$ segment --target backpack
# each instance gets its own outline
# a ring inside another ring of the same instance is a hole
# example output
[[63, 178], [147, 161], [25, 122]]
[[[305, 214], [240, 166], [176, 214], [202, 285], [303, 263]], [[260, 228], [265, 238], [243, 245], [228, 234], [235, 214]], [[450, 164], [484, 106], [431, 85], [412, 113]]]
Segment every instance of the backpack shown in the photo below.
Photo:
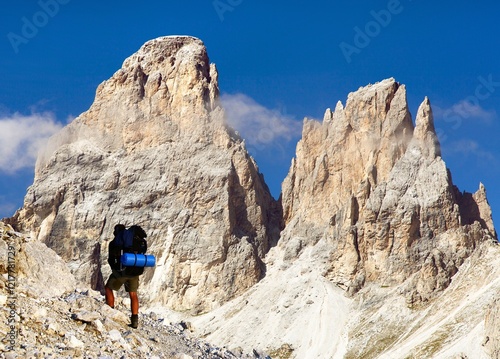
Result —
[[111, 241], [109, 245], [108, 262], [112, 269], [118, 271], [123, 272], [124, 275], [129, 276], [135, 276], [140, 275], [144, 272], [144, 267], [124, 267], [121, 263], [121, 257], [122, 253], [126, 253], [145, 254], [147, 250], [147, 243], [146, 239], [147, 236], [144, 230], [139, 225], [134, 225], [127, 229], [123, 228], [115, 229], [115, 238]]

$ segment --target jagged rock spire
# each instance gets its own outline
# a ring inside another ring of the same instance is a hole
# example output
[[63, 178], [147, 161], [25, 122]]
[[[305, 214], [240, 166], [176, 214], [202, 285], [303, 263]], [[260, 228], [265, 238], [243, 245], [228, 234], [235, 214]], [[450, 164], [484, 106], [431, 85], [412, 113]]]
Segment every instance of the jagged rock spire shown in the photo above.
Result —
[[426, 96], [424, 100], [418, 108], [416, 119], [416, 124], [413, 139], [418, 142], [425, 157], [434, 158], [441, 155], [440, 144], [434, 126], [434, 120], [431, 105], [429, 100]]
[[[349, 94], [345, 108], [338, 105], [334, 113], [327, 109], [322, 125], [314, 121], [305, 121], [302, 138], [297, 147], [297, 155], [283, 184], [283, 202], [286, 226], [280, 242], [286, 253], [293, 252], [299, 240], [301, 249], [307, 244], [323, 243], [325, 252], [330, 251], [330, 260], [323, 268], [331, 281], [342, 284], [348, 292], [353, 293], [369, 281], [392, 285], [413, 278], [407, 294], [410, 301], [426, 300], [447, 286], [456, 270], [456, 263], [460, 263], [471, 254], [478, 242], [485, 241], [495, 235], [487, 204], [480, 190], [476, 197], [457, 194], [451, 181], [451, 177], [441, 157], [440, 148], [434, 126], [430, 101], [426, 97], [418, 110], [415, 129], [412, 123], [406, 99], [406, 88], [392, 79], [388, 79]], [[444, 248], [444, 258], [427, 261], [437, 243]], [[456, 254], [448, 249], [459, 245], [463, 250]]]

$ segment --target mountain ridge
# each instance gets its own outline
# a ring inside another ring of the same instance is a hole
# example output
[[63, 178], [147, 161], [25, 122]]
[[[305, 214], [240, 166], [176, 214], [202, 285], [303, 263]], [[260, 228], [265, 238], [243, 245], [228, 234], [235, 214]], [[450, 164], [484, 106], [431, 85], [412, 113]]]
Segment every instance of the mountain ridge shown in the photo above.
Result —
[[[7, 222], [54, 250], [67, 264], [76, 282], [100, 291], [109, 270], [106, 264], [107, 247], [114, 223], [148, 223], [150, 251], [157, 256], [157, 268], [146, 270], [141, 287], [141, 303], [160, 313], [166, 308], [183, 312], [193, 323], [195, 333], [226, 346], [270, 350], [289, 345], [295, 358], [393, 357], [401, 352], [407, 356], [486, 355], [497, 351], [499, 338], [493, 327], [496, 298], [497, 237], [483, 184], [474, 194], [458, 191], [442, 158], [429, 98], [422, 101], [413, 124], [406, 97], [406, 88], [392, 77], [348, 94], [345, 106], [339, 101], [333, 111], [327, 108], [322, 122], [304, 119], [302, 135], [278, 200], [274, 201], [254, 159], [249, 155], [241, 138], [226, 125], [224, 110], [218, 102], [217, 68], [209, 60], [204, 44], [197, 38], [185, 36], [157, 38], [146, 43], [108, 80], [99, 85], [93, 106], [52, 138], [37, 162], [34, 185], [29, 188], [23, 207]], [[430, 314], [438, 303], [454, 304], [452, 300], [468, 294], [466, 283], [487, 294], [482, 299], [470, 291], [482, 308], [466, 302], [457, 309], [457, 318]], [[456, 333], [441, 334], [455, 320], [466, 329], [461, 335], [470, 339], [470, 349], [460, 347]], [[491, 282], [473, 281], [479, 274], [470, 267], [482, 268]], [[444, 325], [426, 326], [425, 317]], [[419, 327], [425, 332], [418, 342]], [[410, 322], [415, 331], [405, 330]], [[470, 323], [462, 313], [470, 313]]]

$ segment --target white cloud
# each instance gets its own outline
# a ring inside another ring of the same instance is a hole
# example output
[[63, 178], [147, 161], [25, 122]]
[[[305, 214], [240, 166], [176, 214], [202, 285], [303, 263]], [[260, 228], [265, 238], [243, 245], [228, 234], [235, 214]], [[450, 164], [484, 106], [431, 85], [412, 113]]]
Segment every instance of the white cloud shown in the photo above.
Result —
[[221, 97], [221, 103], [225, 110], [227, 123], [238, 132], [245, 141], [249, 147], [259, 150], [264, 150], [276, 146], [280, 147], [300, 136], [302, 127], [302, 123], [276, 110], [269, 109], [261, 105], [251, 98], [243, 94], [223, 94]]
[[24, 115], [17, 113], [9, 115], [5, 115], [0, 118], [0, 171], [12, 174], [23, 168], [34, 167], [39, 150], [44, 146], [49, 137], [61, 129], [62, 125], [56, 121], [53, 113], [34, 113], [30, 115]]
[[70, 115], [67, 116], [66, 120], [66, 124], [69, 124], [74, 121], [77, 117], [74, 116], [70, 114]]
[[466, 139], [464, 140], [455, 141], [447, 145], [445, 149], [449, 153], [453, 155], [459, 155], [464, 156], [473, 155], [478, 159], [495, 162], [496, 158], [494, 154], [483, 149], [481, 147], [476, 141]]

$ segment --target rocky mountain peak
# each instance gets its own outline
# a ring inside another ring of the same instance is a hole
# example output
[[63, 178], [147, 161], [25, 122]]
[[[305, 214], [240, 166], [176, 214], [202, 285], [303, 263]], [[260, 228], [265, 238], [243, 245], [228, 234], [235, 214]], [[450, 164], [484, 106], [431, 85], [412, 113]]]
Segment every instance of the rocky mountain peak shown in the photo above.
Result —
[[[167, 36], [148, 41], [134, 54], [125, 60], [122, 67], [109, 79], [100, 84], [96, 92], [95, 100], [91, 107], [51, 140], [45, 152], [39, 157], [36, 172], [41, 171], [56, 149], [66, 144], [78, 141], [83, 148], [88, 144], [105, 144], [100, 146], [104, 151], [115, 151], [121, 149], [131, 151], [156, 147], [168, 142], [176, 141], [178, 136], [192, 136], [194, 141], [213, 141], [212, 137], [206, 137], [207, 126], [211, 128], [208, 133], [218, 132], [213, 127], [223, 127], [222, 114], [215, 111], [219, 93], [216, 68], [214, 64], [210, 64], [206, 49], [201, 40], [187, 36]], [[223, 146], [227, 146], [227, 139], [223, 130], [219, 135], [219, 140]]]
[[217, 106], [218, 91], [216, 67], [210, 63], [203, 43], [194, 37], [163, 37], [148, 42], [124, 62], [123, 67], [98, 87], [95, 100], [91, 107], [51, 139], [44, 154], [38, 160], [35, 181], [28, 191], [24, 206], [15, 216], [14, 224], [55, 250], [69, 265], [76, 278], [99, 290], [110, 271], [106, 263], [108, 244], [115, 224], [140, 224], [146, 230], [151, 251], [158, 259], [158, 265], [143, 276], [148, 299], [177, 309], [199, 311], [215, 307], [256, 283], [264, 275], [263, 257], [277, 240], [280, 219], [279, 210], [253, 160], [247, 153], [243, 143], [225, 124], [223, 110]]
[[[313, 217], [315, 222], [321, 218], [321, 223], [330, 223], [331, 213], [335, 213], [354, 193], [361, 201], [365, 200], [370, 190], [380, 182], [386, 180], [394, 164], [406, 150], [413, 128], [406, 101], [406, 89], [392, 78], [379, 83], [361, 88], [357, 92], [349, 94], [345, 108], [339, 102], [334, 112], [327, 110], [323, 124], [312, 120], [305, 120], [302, 138], [297, 145], [297, 156], [283, 185], [283, 190], [285, 221], [289, 222], [296, 212], [301, 213], [296, 217], [303, 221]], [[319, 192], [336, 194], [323, 196]]]
[[[334, 112], [327, 110], [323, 123], [305, 119], [302, 139], [298, 142], [296, 158], [292, 162], [289, 174], [283, 183], [283, 208], [286, 227], [281, 237], [280, 247], [285, 248], [285, 258], [296, 258], [307, 245], [324, 246], [324, 252], [331, 253], [324, 263], [325, 275], [354, 294], [366, 283], [375, 282], [391, 285], [404, 282], [411, 277], [420, 282], [431, 281], [433, 284], [409, 285], [408, 300], [425, 300], [446, 287], [459, 264], [470, 255], [478, 243], [495, 235], [483, 195], [458, 194], [453, 186], [449, 172], [440, 156], [440, 147], [434, 127], [430, 102], [426, 97], [418, 110], [414, 128], [408, 108], [405, 87], [391, 78], [359, 89], [348, 96], [345, 108], [338, 103]], [[433, 260], [430, 269], [426, 263], [428, 256], [439, 256], [439, 260]], [[458, 253], [450, 250], [450, 246], [458, 246], [463, 249]], [[429, 271], [437, 274], [430, 277], [426, 275]]]
[[160, 113], [170, 110], [165, 114], [177, 121], [189, 120], [196, 116], [199, 119], [207, 116], [209, 112], [215, 108], [215, 101], [218, 95], [217, 75], [215, 65], [210, 64], [206, 49], [202, 41], [196, 38], [187, 36], [167, 36], [148, 41], [134, 54], [125, 60], [121, 69], [116, 72], [112, 78], [99, 86], [96, 97], [100, 100], [108, 101], [110, 95], [125, 99], [127, 105], [131, 104], [149, 106], [150, 113]]

